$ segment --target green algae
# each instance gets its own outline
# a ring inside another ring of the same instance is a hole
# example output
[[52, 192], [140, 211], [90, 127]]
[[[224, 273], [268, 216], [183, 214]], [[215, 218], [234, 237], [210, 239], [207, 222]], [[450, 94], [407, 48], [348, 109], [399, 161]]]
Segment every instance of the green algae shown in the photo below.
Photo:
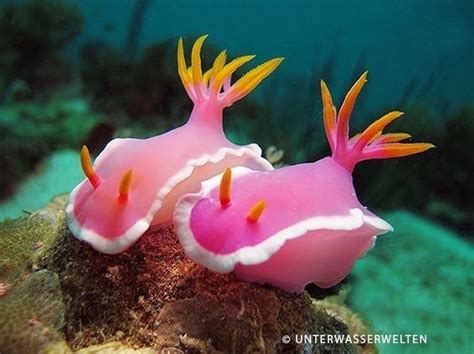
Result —
[[0, 162], [5, 172], [0, 175], [0, 200], [12, 194], [19, 181], [25, 178], [38, 163], [51, 153], [57, 150], [68, 149], [79, 149], [84, 144], [92, 130], [102, 120], [102, 116], [90, 111], [88, 105], [84, 99], [75, 97], [56, 97], [48, 102], [18, 102], [0, 106]]

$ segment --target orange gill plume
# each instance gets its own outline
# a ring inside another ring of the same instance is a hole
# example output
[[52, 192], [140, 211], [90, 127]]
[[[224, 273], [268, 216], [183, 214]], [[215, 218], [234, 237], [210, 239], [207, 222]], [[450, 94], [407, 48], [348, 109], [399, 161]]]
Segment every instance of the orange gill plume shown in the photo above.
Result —
[[231, 78], [235, 71], [248, 62], [255, 58], [255, 55], [247, 55], [236, 58], [226, 64], [226, 50], [222, 51], [216, 58], [211, 68], [203, 73], [201, 57], [201, 51], [204, 43], [208, 35], [203, 35], [198, 38], [194, 44], [191, 51], [191, 66], [187, 67], [184, 51], [184, 46], [182, 38], [179, 39], [177, 52], [178, 70], [179, 75], [187, 93], [194, 103], [201, 102], [202, 100], [217, 99], [225, 107], [244, 97], [250, 92], [262, 81], [276, 69], [283, 60], [283, 58], [276, 58], [269, 60], [249, 71], [233, 84], [231, 84]]
[[351, 114], [358, 96], [367, 80], [368, 71], [365, 71], [351, 88], [345, 97], [338, 114], [336, 108], [333, 104], [330, 92], [325, 82], [321, 80], [321, 88], [323, 108], [323, 117], [325, 129], [328, 141], [332, 151], [332, 157], [348, 170], [352, 171], [357, 162], [370, 159], [390, 158], [406, 156], [422, 152], [435, 146], [429, 143], [399, 143], [411, 137], [408, 133], [392, 133], [382, 134], [385, 127], [404, 114], [398, 111], [393, 111], [386, 114], [371, 124], [361, 133], [355, 135], [349, 139], [349, 123]]
[[354, 149], [361, 150], [370, 143], [379, 138], [382, 134], [383, 129], [389, 124], [396, 119], [402, 116], [405, 113], [398, 111], [392, 111], [375, 121], [371, 124], [360, 134], [356, 140], [354, 145]]

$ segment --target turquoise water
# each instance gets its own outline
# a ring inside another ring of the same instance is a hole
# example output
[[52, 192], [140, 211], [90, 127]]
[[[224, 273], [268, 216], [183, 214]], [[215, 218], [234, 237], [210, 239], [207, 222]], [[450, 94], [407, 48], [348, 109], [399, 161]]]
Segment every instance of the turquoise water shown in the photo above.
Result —
[[438, 147], [422, 155], [397, 160], [368, 162], [357, 167], [354, 178], [360, 200], [371, 209], [386, 216], [396, 230], [386, 237], [358, 264], [348, 282], [352, 288], [349, 298], [351, 306], [365, 317], [376, 333], [425, 333], [430, 337], [428, 346], [380, 346], [382, 353], [414, 352], [444, 352], [469, 353], [473, 351], [472, 288], [474, 217], [474, 156], [474, 43], [472, 33], [474, 26], [473, 1], [361, 1], [357, 0], [317, 1], [262, 0], [254, 1], [206, 1], [111, 0], [49, 1], [0, 1], [0, 220], [17, 217], [41, 207], [54, 195], [68, 192], [83, 178], [77, 158], [80, 147], [86, 143], [95, 155], [114, 137], [144, 137], [158, 134], [182, 124], [191, 107], [177, 76], [175, 58], [176, 40], [183, 35], [188, 52], [193, 39], [204, 33], [210, 33], [203, 55], [204, 64], [209, 65], [218, 50], [227, 48], [230, 56], [256, 54], [258, 63], [278, 55], [286, 58], [281, 67], [252, 94], [227, 111], [225, 125], [228, 136], [236, 143], [257, 142], [265, 149], [273, 145], [284, 151], [282, 163], [289, 164], [316, 160], [328, 154], [322, 121], [319, 80], [324, 79], [330, 87], [337, 107], [341, 103], [345, 93], [363, 71], [369, 70], [369, 80], [356, 106], [351, 123], [351, 133], [355, 133], [386, 112], [397, 109], [405, 111], [405, 117], [390, 128], [392, 132], [402, 131], [412, 133], [414, 141], [432, 142]]

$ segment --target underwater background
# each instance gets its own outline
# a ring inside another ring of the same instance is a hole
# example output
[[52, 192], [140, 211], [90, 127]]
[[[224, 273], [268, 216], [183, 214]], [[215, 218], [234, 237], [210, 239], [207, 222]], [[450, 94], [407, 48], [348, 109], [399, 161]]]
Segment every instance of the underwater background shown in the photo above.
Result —
[[339, 286], [324, 293], [312, 287], [309, 292], [319, 297], [351, 287], [347, 294], [350, 306], [365, 319], [374, 333], [415, 333], [428, 335], [428, 345], [379, 345], [380, 353], [417, 352], [447, 353], [472, 353], [474, 349], [473, 295], [474, 277], [473, 237], [474, 233], [474, 4], [471, 0], [305, 1], [274, 0], [238, 1], [85, 0], [79, 1], [27, 0], [0, 2], [0, 220], [16, 218], [43, 207], [53, 196], [69, 192], [83, 177], [79, 162], [79, 148], [86, 143], [95, 156], [112, 138], [154, 136], [183, 124], [192, 107], [179, 80], [176, 65], [176, 42], [183, 35], [187, 49], [198, 35], [210, 33], [203, 60], [209, 66], [219, 49], [226, 48], [230, 56], [255, 53], [260, 61], [279, 56], [287, 58], [278, 70], [247, 98], [226, 111], [225, 128], [230, 140], [240, 144], [256, 142], [265, 150], [268, 159], [280, 165], [317, 160], [329, 153], [322, 122], [319, 80], [324, 79], [330, 86], [337, 107], [352, 83], [365, 70], [369, 70], [369, 80], [358, 101], [352, 117], [352, 132], [361, 131], [370, 121], [393, 109], [405, 111], [405, 116], [391, 126], [391, 132], [408, 131], [416, 141], [433, 142], [437, 148], [426, 153], [402, 159], [370, 161], [359, 164], [353, 177], [360, 201], [393, 224], [395, 231], [379, 238], [376, 247], [357, 263], [351, 275]]

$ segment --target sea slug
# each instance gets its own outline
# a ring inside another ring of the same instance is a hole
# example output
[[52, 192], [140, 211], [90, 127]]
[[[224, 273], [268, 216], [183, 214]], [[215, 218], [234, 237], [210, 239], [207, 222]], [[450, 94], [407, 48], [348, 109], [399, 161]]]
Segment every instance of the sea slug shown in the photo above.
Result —
[[81, 154], [81, 163], [87, 178], [71, 192], [66, 212], [69, 227], [75, 237], [88, 243], [98, 251], [109, 254], [120, 253], [130, 246], [152, 225], [170, 223], [175, 203], [183, 194], [198, 191], [201, 181], [220, 173], [228, 166], [245, 166], [255, 170], [273, 170], [272, 165], [262, 157], [260, 147], [255, 144], [240, 146], [231, 143], [226, 137], [223, 130], [223, 110], [250, 93], [258, 84], [275, 70], [283, 59], [279, 58], [272, 59], [249, 71], [233, 84], [230, 77], [240, 67], [255, 57], [250, 55], [237, 58], [226, 64], [226, 50], [220, 53], [209, 70], [203, 73], [201, 66], [201, 49], [207, 36], [201, 36], [193, 45], [190, 68], [186, 65], [182, 38], [178, 42], [177, 58], [179, 75], [187, 93], [194, 103], [194, 108], [188, 121], [185, 125], [161, 135], [146, 139], [113, 139], [100, 154], [93, 165], [87, 148], [83, 147]]
[[404, 133], [392, 133], [382, 134], [382, 130], [391, 122], [403, 114], [397, 111], [390, 112], [370, 125], [364, 132], [349, 139], [349, 119], [357, 97], [367, 79], [365, 72], [349, 91], [337, 116], [327, 85], [321, 80], [324, 124], [327, 137], [333, 155], [313, 163], [306, 163], [269, 171], [257, 171], [242, 167], [229, 168], [221, 175], [203, 182], [200, 192], [184, 195], [177, 203], [174, 215], [174, 221], [180, 241], [187, 255], [195, 261], [217, 272], [234, 272], [240, 278], [244, 280], [271, 284], [289, 292], [301, 292], [306, 285], [313, 282], [323, 288], [335, 285], [349, 273], [356, 259], [364, 255], [373, 245], [377, 235], [393, 230], [389, 224], [369, 211], [358, 201], [352, 182], [352, 171], [357, 162], [364, 160], [399, 157], [422, 152], [434, 146], [427, 143], [399, 143], [411, 136]]

